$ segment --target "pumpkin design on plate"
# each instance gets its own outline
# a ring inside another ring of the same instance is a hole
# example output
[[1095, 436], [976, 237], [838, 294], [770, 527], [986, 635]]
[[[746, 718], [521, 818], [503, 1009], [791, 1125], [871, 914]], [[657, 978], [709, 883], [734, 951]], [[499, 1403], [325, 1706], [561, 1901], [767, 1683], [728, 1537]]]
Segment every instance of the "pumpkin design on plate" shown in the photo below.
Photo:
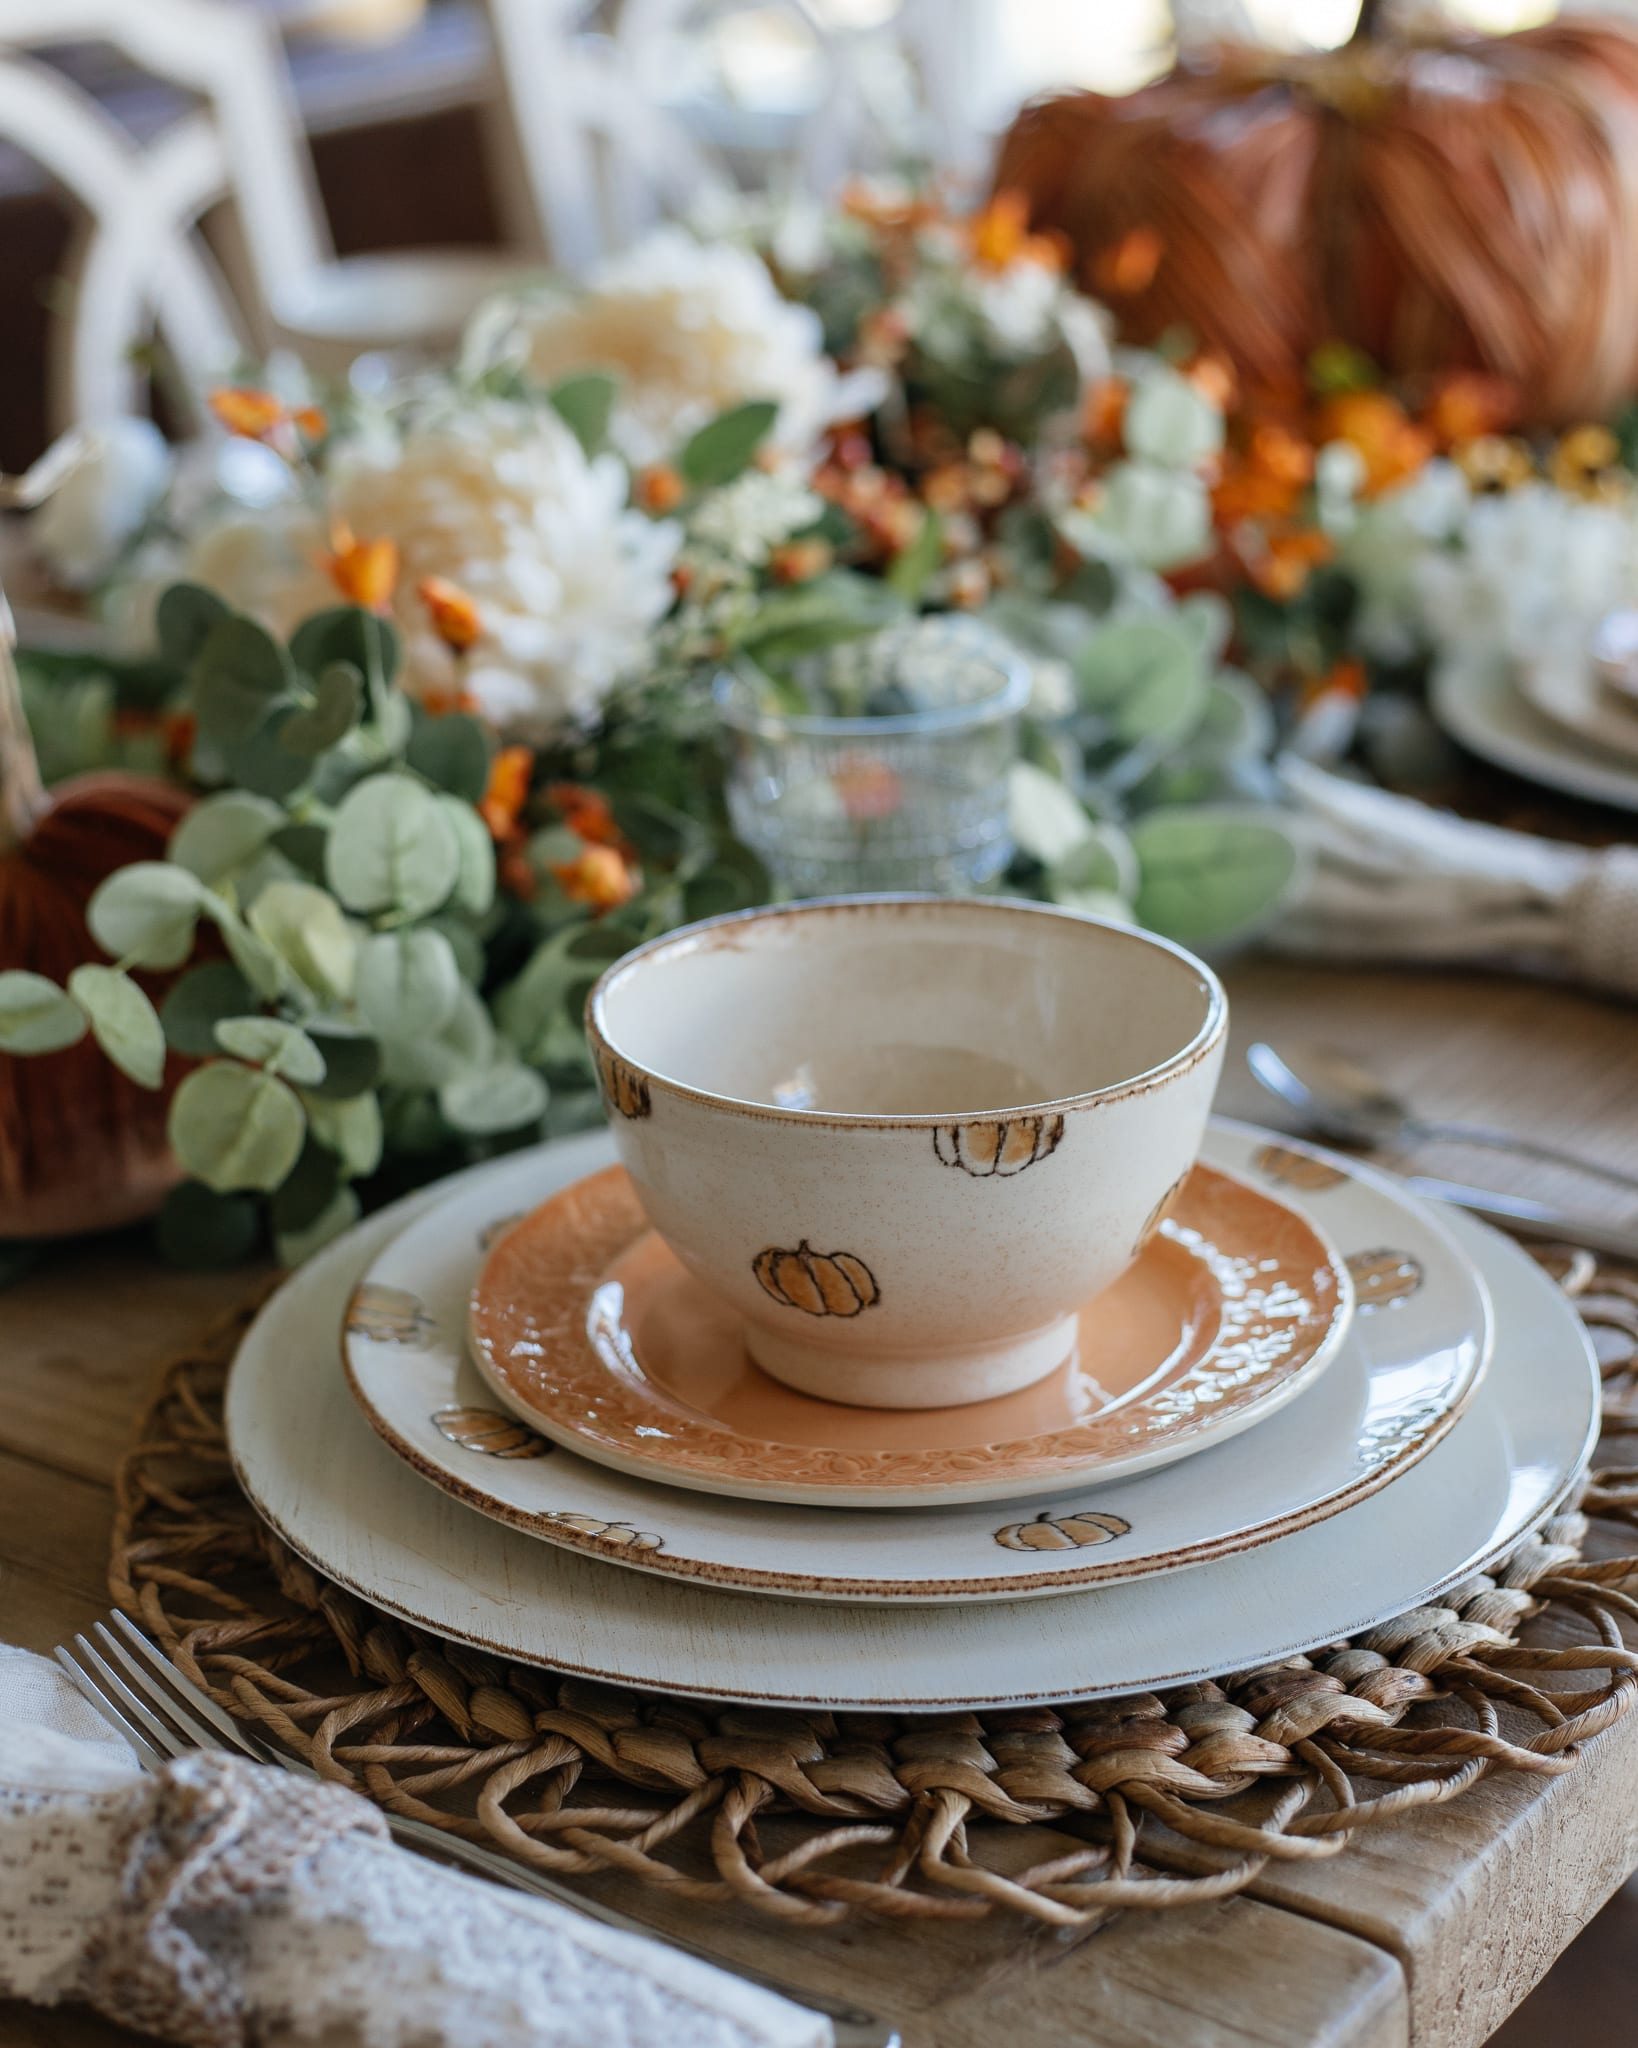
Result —
[[754, 1274], [765, 1292], [779, 1303], [815, 1316], [855, 1317], [879, 1301], [881, 1292], [869, 1267], [856, 1256], [845, 1251], [819, 1253], [805, 1239], [793, 1250], [767, 1247], [752, 1260]]
[[551, 1517], [553, 1521], [589, 1536], [598, 1538], [614, 1546], [639, 1550], [657, 1550], [663, 1546], [663, 1539], [656, 1534], [637, 1530], [623, 1522], [606, 1522], [578, 1512], [554, 1512]]
[[478, 1245], [480, 1251], [487, 1252], [515, 1225], [522, 1221], [527, 1211], [512, 1211], [491, 1221], [479, 1232]]
[[1030, 1521], [1006, 1525], [995, 1532], [994, 1540], [1001, 1546], [1014, 1550], [1039, 1551], [1098, 1546], [1130, 1532], [1131, 1525], [1119, 1516], [1097, 1511], [1079, 1511], [1055, 1519], [1049, 1509]]
[[627, 1063], [605, 1050], [597, 1061], [604, 1096], [610, 1111], [628, 1120], [646, 1118], [652, 1114], [651, 1094], [646, 1079]]
[[973, 1123], [941, 1125], [934, 1130], [934, 1153], [943, 1164], [959, 1168], [973, 1177], [1011, 1177], [1051, 1155], [1064, 1135], [1065, 1121], [1061, 1113]]
[[1319, 1192], [1335, 1187], [1345, 1179], [1343, 1172], [1327, 1161], [1307, 1153], [1277, 1144], [1268, 1144], [1258, 1150], [1254, 1163], [1265, 1176], [1276, 1183], [1307, 1192]]
[[1409, 1254], [1389, 1249], [1376, 1249], [1351, 1255], [1345, 1262], [1354, 1283], [1357, 1309], [1363, 1314], [1399, 1304], [1411, 1297], [1421, 1285], [1424, 1275], [1419, 1262]]
[[1186, 1170], [1161, 1197], [1151, 1212], [1138, 1236], [1133, 1252], [1134, 1259], [1141, 1255], [1176, 1201], [1189, 1179], [1192, 1168]]
[[480, 1407], [452, 1407], [436, 1411], [431, 1418], [434, 1425], [446, 1439], [469, 1450], [507, 1459], [533, 1459], [547, 1454], [552, 1447], [543, 1437], [514, 1418], [499, 1411]]
[[435, 1325], [420, 1299], [410, 1291], [367, 1281], [356, 1289], [348, 1306], [346, 1326], [349, 1331], [374, 1341], [424, 1348], [435, 1332]]

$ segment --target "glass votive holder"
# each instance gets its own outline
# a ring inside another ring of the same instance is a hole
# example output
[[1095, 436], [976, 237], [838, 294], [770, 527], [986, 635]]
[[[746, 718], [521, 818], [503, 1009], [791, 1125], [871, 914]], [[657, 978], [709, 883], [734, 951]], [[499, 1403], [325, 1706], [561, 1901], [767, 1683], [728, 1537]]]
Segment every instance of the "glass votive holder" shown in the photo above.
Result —
[[1008, 771], [1016, 757], [1018, 720], [1029, 694], [1029, 670], [997, 635], [964, 618], [939, 616], [892, 627], [801, 665], [796, 682], [806, 702], [859, 705], [857, 712], [782, 709], [765, 679], [736, 671], [719, 676], [715, 695], [731, 756], [727, 800], [734, 831], [763, 861], [783, 893], [796, 897], [900, 891], [957, 895], [987, 888], [1001, 875], [1012, 855], [1007, 806]]

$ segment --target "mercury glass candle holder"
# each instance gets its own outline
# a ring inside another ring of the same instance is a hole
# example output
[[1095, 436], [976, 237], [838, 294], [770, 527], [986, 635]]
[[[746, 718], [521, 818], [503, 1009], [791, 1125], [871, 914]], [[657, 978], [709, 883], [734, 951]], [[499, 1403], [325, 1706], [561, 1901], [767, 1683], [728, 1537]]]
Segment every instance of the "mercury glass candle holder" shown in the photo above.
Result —
[[996, 634], [962, 617], [931, 617], [893, 627], [800, 665], [794, 682], [804, 704], [857, 706], [845, 712], [785, 708], [766, 678], [735, 670], [719, 677], [715, 696], [731, 756], [727, 800], [736, 834], [759, 855], [784, 893], [796, 897], [890, 891], [959, 894], [982, 890], [997, 880], [1013, 854], [1007, 810], [1007, 773], [1016, 757], [1018, 720], [1029, 693], [1028, 669]]

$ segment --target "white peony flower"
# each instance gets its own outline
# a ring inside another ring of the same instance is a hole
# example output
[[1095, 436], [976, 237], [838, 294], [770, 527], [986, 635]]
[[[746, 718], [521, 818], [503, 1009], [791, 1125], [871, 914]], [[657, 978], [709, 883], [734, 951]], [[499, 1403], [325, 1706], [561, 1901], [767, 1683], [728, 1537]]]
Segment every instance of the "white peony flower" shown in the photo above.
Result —
[[547, 386], [581, 370], [607, 369], [621, 379], [610, 430], [614, 445], [635, 465], [669, 459], [691, 434], [721, 412], [744, 402], [769, 399], [780, 406], [769, 446], [805, 455], [827, 427], [879, 403], [879, 379], [842, 376], [824, 352], [820, 319], [811, 309], [782, 299], [760, 257], [730, 242], [705, 245], [678, 227], [664, 227], [604, 264], [581, 292], [554, 291], [491, 305], [477, 316], [465, 355], [473, 368], [488, 360], [510, 361]]
[[690, 538], [754, 567], [765, 562], [773, 548], [821, 517], [825, 502], [794, 472], [767, 473], [753, 470], [706, 497], [689, 522]]
[[164, 492], [171, 476], [172, 454], [157, 427], [146, 418], [127, 417], [108, 420], [89, 434], [86, 452], [31, 521], [31, 540], [58, 582], [71, 589], [86, 590], [105, 578]]

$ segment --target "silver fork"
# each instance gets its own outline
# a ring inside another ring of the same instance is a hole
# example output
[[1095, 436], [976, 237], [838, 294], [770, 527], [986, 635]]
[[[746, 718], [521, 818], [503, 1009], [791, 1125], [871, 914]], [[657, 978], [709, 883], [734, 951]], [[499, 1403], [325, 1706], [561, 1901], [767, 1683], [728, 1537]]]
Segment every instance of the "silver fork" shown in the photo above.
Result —
[[[225, 1752], [308, 1777], [319, 1776], [310, 1767], [243, 1728], [169, 1662], [127, 1615], [115, 1610], [111, 1628], [98, 1622], [90, 1632], [55, 1650], [56, 1659], [84, 1697], [130, 1745], [145, 1769], [156, 1770], [169, 1760], [201, 1749]], [[383, 1817], [395, 1842], [519, 1890], [546, 1898], [618, 1930], [661, 1943], [819, 2013], [831, 2021], [836, 2048], [901, 2048], [897, 2029], [859, 2008], [782, 1982], [754, 1968], [723, 1962], [687, 1939], [661, 1933], [554, 1880], [428, 1823], [386, 1812]]]

